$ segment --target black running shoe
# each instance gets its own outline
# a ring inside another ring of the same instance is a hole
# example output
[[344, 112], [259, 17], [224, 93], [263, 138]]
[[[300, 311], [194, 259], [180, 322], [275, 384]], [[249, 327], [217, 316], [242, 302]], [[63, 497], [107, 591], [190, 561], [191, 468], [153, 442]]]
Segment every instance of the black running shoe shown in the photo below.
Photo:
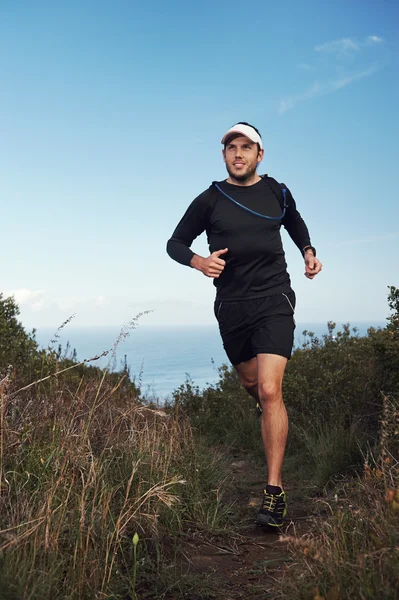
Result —
[[278, 493], [271, 493], [268, 485], [263, 493], [263, 499], [262, 504], [257, 514], [257, 523], [260, 525], [275, 527], [281, 527], [283, 524], [283, 520], [287, 513], [286, 493], [280, 488], [276, 488], [282, 491]]

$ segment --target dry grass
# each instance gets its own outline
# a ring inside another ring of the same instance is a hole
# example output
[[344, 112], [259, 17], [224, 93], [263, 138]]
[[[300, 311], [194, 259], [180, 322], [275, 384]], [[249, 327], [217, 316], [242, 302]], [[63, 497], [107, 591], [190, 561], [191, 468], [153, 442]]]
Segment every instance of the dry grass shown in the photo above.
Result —
[[282, 598], [325, 600], [351, 599], [368, 600], [380, 599], [393, 600], [399, 597], [399, 418], [398, 403], [385, 398], [378, 453], [374, 458], [370, 455], [366, 460], [363, 476], [343, 482], [329, 501], [319, 500], [320, 514], [315, 520], [309, 533], [305, 537], [287, 536], [282, 540], [288, 542], [296, 561], [287, 571], [283, 582]]
[[[43, 393], [34, 388], [18, 393], [7, 375], [0, 384], [1, 399], [0, 414], [0, 597], [5, 599], [90, 598], [135, 598], [134, 562], [138, 571], [138, 587], [160, 586], [160, 571], [177, 548], [170, 541], [187, 527], [218, 527], [227, 516], [220, 503], [221, 463], [217, 456], [197, 446], [188, 422], [156, 407], [143, 406], [124, 384], [123, 376], [112, 386], [105, 371], [98, 379], [69, 380], [67, 375], [57, 377]], [[137, 562], [133, 556], [133, 537], [136, 531], [140, 537]]]

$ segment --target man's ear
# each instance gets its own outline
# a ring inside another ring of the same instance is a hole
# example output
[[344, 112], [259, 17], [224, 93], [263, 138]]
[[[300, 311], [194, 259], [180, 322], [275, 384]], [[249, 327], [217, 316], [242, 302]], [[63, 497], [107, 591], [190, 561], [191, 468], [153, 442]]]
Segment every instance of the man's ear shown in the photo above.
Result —
[[225, 149], [222, 149], [222, 154], [224, 162], [226, 162], [226, 153]]
[[257, 160], [258, 164], [261, 162], [264, 156], [264, 149], [260, 149], [259, 151]]

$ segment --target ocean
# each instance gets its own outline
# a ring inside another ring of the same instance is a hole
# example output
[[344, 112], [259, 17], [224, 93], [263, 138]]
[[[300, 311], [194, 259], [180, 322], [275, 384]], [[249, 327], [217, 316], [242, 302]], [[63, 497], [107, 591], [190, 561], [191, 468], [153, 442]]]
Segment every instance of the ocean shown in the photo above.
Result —
[[[187, 376], [201, 389], [218, 381], [218, 367], [228, 362], [219, 335], [217, 325], [177, 326], [139, 326], [117, 345], [114, 358], [109, 366], [113, 369], [120, 369], [124, 363], [125, 355], [132, 377], [141, 382], [141, 389], [146, 396], [162, 400], [170, 396], [185, 380]], [[77, 352], [78, 360], [88, 359], [114, 347], [120, 331], [118, 328], [75, 328], [66, 326], [60, 333], [60, 337], [55, 346], [60, 342], [64, 349], [67, 344]], [[300, 345], [304, 340], [302, 333], [305, 330], [314, 332], [319, 337], [327, 332], [327, 325], [322, 323], [297, 323], [295, 341], [295, 345]], [[36, 338], [41, 347], [47, 347], [54, 336], [54, 330], [42, 328], [36, 331]], [[351, 323], [351, 328], [357, 327], [359, 335], [365, 335], [369, 326], [384, 326], [385, 322], [364, 323]], [[106, 367], [110, 360], [109, 355], [90, 364]]]

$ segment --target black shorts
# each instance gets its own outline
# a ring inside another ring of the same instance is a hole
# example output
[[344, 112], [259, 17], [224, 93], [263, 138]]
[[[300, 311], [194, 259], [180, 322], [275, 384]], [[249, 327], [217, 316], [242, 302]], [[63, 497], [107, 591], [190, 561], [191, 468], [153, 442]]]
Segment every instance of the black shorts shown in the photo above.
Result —
[[247, 361], [261, 353], [277, 354], [289, 359], [292, 351], [295, 327], [294, 312], [296, 300], [295, 293], [291, 291], [270, 296], [242, 301], [215, 301], [214, 312], [219, 324], [219, 328], [225, 350], [230, 361], [234, 365]]

